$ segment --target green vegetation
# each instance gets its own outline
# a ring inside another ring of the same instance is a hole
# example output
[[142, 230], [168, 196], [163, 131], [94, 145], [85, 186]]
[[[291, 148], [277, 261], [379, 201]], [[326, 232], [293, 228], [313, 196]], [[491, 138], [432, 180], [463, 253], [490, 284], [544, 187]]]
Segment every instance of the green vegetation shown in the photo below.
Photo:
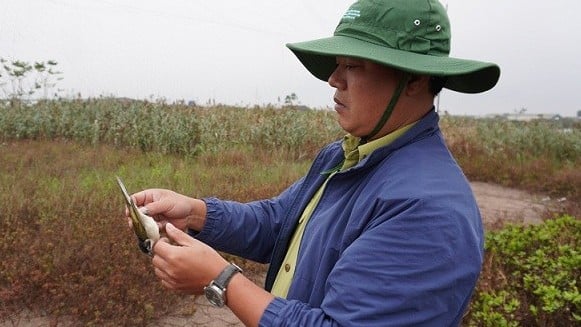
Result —
[[494, 119], [473, 119], [453, 117], [443, 117], [442, 128], [450, 148], [469, 180], [490, 182], [546, 194], [555, 197], [568, 197], [572, 203], [569, 213], [579, 215], [577, 202], [581, 199], [581, 168], [581, 122], [576, 122], [571, 128], [563, 129], [561, 123], [548, 121], [518, 122]]
[[509, 226], [502, 230], [488, 233], [486, 239], [486, 248], [485, 273], [479, 282], [465, 325], [490, 327], [505, 326], [578, 326], [581, 322], [581, 294], [579, 290], [581, 278], [581, 221], [569, 216], [563, 216], [555, 219], [547, 220], [544, 224], [533, 226]]
[[343, 136], [333, 117], [332, 113], [320, 111], [279, 110], [272, 108], [263, 108], [243, 110], [239, 108], [221, 106], [209, 108], [190, 107], [182, 105], [169, 105], [163, 102], [123, 101], [105, 98], [89, 100], [76, 100], [42, 101], [34, 105], [4, 106], [0, 115], [0, 139], [9, 140], [19, 139], [50, 140], [64, 139], [91, 145], [104, 144], [138, 149], [144, 152], [156, 152], [192, 157], [200, 153], [221, 151], [234, 148], [248, 150], [260, 149], [286, 151], [292, 157], [312, 156], [324, 142]]
[[[0, 96], [9, 100], [14, 104], [23, 100], [30, 99], [38, 93], [42, 91], [42, 95], [43, 99], [47, 99], [51, 90], [55, 87], [58, 81], [62, 80], [61, 72], [56, 70], [57, 62], [53, 60], [35, 62], [31, 63], [19, 60], [10, 60], [0, 57]], [[54, 94], [50, 94], [51, 97], [58, 94], [58, 89]]]
[[[211, 196], [246, 201], [274, 196], [305, 173], [313, 157], [321, 146], [343, 135], [332, 112], [269, 108], [191, 107], [161, 103], [122, 101], [104, 98], [91, 100], [41, 101], [33, 105], [16, 102], [0, 104], [0, 228], [4, 232], [0, 247], [0, 317], [8, 317], [23, 307], [55, 316], [72, 316], [83, 324], [142, 325], [169, 312], [182, 296], [164, 290], [156, 280], [147, 257], [138, 251], [134, 238], [123, 219], [123, 204], [114, 179], [115, 174], [121, 176], [131, 192], [150, 187], [168, 188], [193, 196]], [[510, 228], [503, 234], [490, 233], [487, 239], [487, 258], [480, 284], [466, 321], [472, 326], [506, 325], [551, 326], [547, 321], [574, 322], [579, 312], [578, 286], [579, 268], [579, 227], [577, 219], [565, 217], [547, 222], [547, 227]], [[442, 128], [452, 151], [471, 180], [487, 181], [568, 198], [566, 212], [579, 218], [581, 132], [578, 124], [567, 132], [547, 123], [519, 124], [504, 121], [478, 120], [443, 116]], [[248, 270], [262, 271], [264, 266], [234, 258]]]
[[184, 155], [193, 154], [199, 137], [199, 130], [196, 120], [196, 116], [185, 110], [180, 110], [178, 114], [174, 114], [168, 106], [145, 103], [124, 103], [105, 100], [101, 101], [71, 101], [43, 101], [33, 106], [20, 105], [4, 109], [4, 113], [0, 118], [0, 125], [3, 129], [4, 139], [23, 139], [44, 140], [65, 139], [87, 144], [97, 145], [102, 143], [135, 148], [145, 151], [156, 151], [162, 153], [174, 153]]

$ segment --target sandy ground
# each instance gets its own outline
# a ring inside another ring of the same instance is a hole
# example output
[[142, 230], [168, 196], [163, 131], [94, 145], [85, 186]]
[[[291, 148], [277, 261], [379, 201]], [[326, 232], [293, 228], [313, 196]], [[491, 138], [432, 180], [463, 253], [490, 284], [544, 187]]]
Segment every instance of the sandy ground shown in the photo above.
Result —
[[[535, 224], [542, 222], [542, 217], [545, 212], [558, 206], [563, 199], [553, 199], [543, 196], [530, 194], [526, 192], [486, 183], [475, 182], [471, 184], [481, 211], [484, 224], [486, 229], [491, 229], [508, 222], [513, 223]], [[185, 301], [176, 312], [148, 325], [150, 327], [156, 326], [173, 327], [196, 326], [219, 327], [244, 326], [228, 309], [220, 309], [212, 307], [201, 295]], [[0, 317], [0, 327], [30, 327], [77, 326], [70, 319], [62, 318], [56, 321], [44, 316], [40, 316], [32, 312], [24, 311], [16, 316], [2, 319]], [[259, 285], [263, 285], [264, 276], [249, 276]]]
[[539, 195], [534, 195], [527, 192], [500, 186], [493, 184], [478, 182], [473, 182], [471, 184], [479, 206], [484, 224], [486, 229], [490, 229], [508, 223], [536, 224], [542, 222], [542, 218], [545, 213], [550, 210], [555, 210], [567, 199], [552, 199], [548, 197]]

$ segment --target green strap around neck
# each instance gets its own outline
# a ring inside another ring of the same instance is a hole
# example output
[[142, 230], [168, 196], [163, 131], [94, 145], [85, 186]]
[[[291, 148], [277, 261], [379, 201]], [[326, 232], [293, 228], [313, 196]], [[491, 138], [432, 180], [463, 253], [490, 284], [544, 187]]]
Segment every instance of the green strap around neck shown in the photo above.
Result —
[[391, 99], [382, 116], [377, 124], [370, 134], [361, 138], [360, 144], [366, 143], [380, 131], [384, 126], [390, 117], [399, 98], [404, 89], [411, 77], [411, 74], [405, 73], [400, 80], [396, 89]]

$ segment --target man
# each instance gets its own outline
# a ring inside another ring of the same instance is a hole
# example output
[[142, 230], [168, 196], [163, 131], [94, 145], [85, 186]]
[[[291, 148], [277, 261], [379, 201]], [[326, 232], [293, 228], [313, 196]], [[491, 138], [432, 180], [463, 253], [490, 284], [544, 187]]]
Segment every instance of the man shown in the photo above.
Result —
[[[310, 72], [336, 89], [334, 100], [339, 124], [348, 134], [345, 139], [326, 146], [315, 159], [309, 173], [275, 198], [246, 204], [212, 198], [194, 199], [166, 190], [145, 190], [134, 195], [135, 201], [163, 224], [172, 243], [158, 241], [154, 248], [153, 266], [163, 285], [171, 289], [206, 295], [213, 304], [228, 306], [247, 326], [458, 326], [481, 270], [483, 235], [480, 215], [468, 182], [447, 149], [438, 126], [438, 116], [433, 107], [434, 97], [442, 87], [466, 93], [482, 92], [494, 87], [501, 71], [495, 64], [449, 58], [450, 27], [446, 12], [436, 0], [360, 0], [352, 5], [342, 18], [332, 37], [287, 45]], [[246, 279], [238, 267], [229, 263], [215, 251], [220, 250], [257, 261], [270, 263], [264, 290]]]

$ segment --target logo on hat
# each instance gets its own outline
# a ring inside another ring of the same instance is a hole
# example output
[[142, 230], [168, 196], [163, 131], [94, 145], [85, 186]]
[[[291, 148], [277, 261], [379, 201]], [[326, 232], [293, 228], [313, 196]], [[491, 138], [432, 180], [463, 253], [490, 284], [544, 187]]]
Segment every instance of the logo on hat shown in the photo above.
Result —
[[343, 19], [354, 19], [360, 17], [360, 10], [350, 9], [348, 10], [347, 10], [343, 17]]

